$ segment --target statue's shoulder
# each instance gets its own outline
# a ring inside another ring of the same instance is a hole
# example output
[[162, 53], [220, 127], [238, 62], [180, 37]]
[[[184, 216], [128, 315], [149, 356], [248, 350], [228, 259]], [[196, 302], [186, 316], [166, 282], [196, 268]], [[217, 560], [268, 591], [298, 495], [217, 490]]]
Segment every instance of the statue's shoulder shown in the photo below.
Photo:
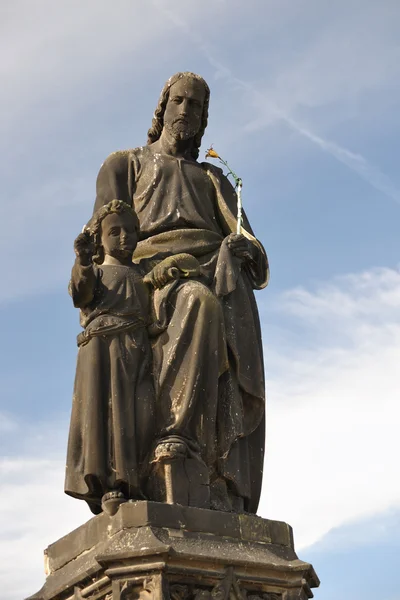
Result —
[[[223, 169], [211, 163], [207, 162], [201, 162], [201, 167], [206, 171], [217, 186], [225, 198], [226, 202], [230, 203], [230, 199], [233, 199], [236, 203], [236, 195], [233, 187], [228, 177], [224, 172]], [[234, 206], [232, 203], [232, 210], [234, 210]]]
[[142, 153], [143, 147], [139, 147], [137, 148], [113, 151], [111, 154], [109, 154], [103, 163], [103, 165], [110, 165], [125, 164], [134, 157], [138, 156]]
[[224, 173], [222, 169], [211, 163], [205, 161], [198, 164], [207, 172], [211, 173], [220, 179], [224, 177]]
[[113, 173], [117, 175], [120, 174], [125, 174], [128, 170], [133, 168], [135, 172], [139, 171], [142, 160], [146, 160], [148, 153], [149, 153], [148, 146], [143, 146], [124, 150], [118, 150], [111, 153], [104, 161], [100, 168], [100, 172]]

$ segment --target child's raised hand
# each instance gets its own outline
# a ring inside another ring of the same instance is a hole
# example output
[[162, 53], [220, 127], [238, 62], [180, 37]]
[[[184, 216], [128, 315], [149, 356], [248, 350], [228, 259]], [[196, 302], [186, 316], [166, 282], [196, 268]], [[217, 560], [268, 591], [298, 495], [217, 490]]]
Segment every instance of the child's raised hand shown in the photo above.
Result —
[[86, 266], [92, 263], [92, 259], [94, 252], [94, 245], [91, 237], [89, 233], [86, 231], [77, 236], [74, 242], [74, 250], [77, 257], [82, 265]]

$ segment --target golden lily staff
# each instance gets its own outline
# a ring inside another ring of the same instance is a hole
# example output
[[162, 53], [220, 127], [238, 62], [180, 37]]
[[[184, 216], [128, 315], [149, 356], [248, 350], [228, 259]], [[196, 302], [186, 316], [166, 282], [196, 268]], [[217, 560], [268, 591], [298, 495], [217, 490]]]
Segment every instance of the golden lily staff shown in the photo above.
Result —
[[230, 173], [235, 181], [235, 189], [237, 197], [237, 229], [236, 233], [239, 234], [241, 233], [242, 219], [242, 199], [241, 195], [242, 185], [242, 179], [236, 175], [236, 174], [230, 167], [226, 161], [222, 159], [218, 153], [211, 146], [206, 152], [205, 158], [215, 158], [219, 160], [228, 170], [228, 177]]

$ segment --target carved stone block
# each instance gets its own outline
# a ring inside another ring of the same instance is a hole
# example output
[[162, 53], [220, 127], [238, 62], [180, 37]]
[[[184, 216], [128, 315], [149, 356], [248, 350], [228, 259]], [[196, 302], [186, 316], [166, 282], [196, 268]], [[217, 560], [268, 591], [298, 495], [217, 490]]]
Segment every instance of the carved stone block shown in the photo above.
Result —
[[123, 503], [114, 517], [103, 513], [50, 546], [46, 552], [49, 573], [42, 589], [28, 600], [297, 600], [303, 600], [312, 597], [311, 588], [319, 585], [319, 581], [311, 565], [298, 559], [294, 550], [292, 531], [286, 523], [266, 520], [252, 515], [244, 515], [143, 501]]

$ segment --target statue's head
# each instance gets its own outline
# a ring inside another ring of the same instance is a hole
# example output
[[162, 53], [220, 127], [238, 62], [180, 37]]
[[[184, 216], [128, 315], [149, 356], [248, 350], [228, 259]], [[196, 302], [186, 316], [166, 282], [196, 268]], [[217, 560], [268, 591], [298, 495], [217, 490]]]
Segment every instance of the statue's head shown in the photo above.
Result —
[[152, 125], [148, 132], [148, 144], [155, 142], [160, 138], [164, 126], [174, 138], [182, 140], [193, 139], [192, 154], [193, 158], [197, 160], [202, 137], [207, 125], [210, 90], [204, 79], [198, 75], [190, 72], [181, 72], [171, 77], [164, 86], [153, 118]]
[[137, 245], [139, 233], [139, 221], [137, 216], [132, 207], [120, 200], [115, 199], [106, 205], [100, 208], [93, 216], [88, 232], [92, 237], [95, 249], [95, 254], [93, 257], [93, 261], [99, 264], [103, 263], [106, 254], [119, 259], [127, 256], [131, 257]]

